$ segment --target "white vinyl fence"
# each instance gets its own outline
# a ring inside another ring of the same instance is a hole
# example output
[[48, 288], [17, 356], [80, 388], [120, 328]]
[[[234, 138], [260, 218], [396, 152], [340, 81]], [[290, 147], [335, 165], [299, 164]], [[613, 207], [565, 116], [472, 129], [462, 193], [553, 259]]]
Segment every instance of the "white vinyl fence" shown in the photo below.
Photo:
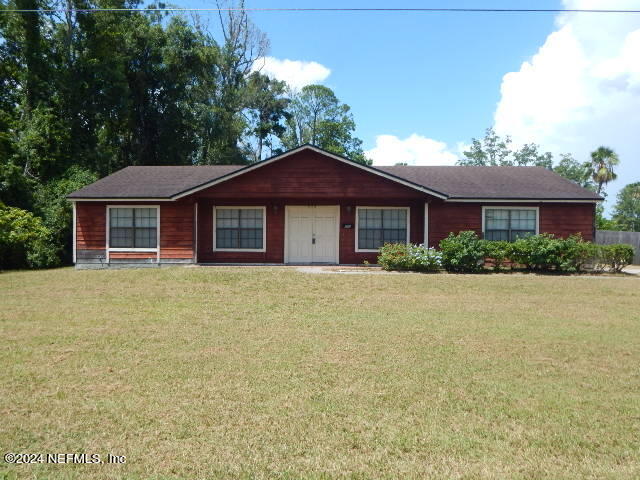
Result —
[[596, 230], [596, 236], [595, 243], [605, 245], [623, 243], [632, 245], [635, 250], [635, 254], [633, 262], [635, 264], [640, 264], [640, 232], [615, 231], [605, 230]]

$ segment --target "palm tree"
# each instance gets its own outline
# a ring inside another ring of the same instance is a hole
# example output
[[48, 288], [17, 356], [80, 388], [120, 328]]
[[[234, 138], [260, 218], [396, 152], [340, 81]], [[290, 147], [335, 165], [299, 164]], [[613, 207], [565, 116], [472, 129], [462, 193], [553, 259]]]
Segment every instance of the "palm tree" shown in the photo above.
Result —
[[617, 177], [613, 170], [620, 162], [618, 155], [610, 148], [601, 146], [591, 153], [591, 159], [590, 166], [592, 179], [597, 185], [597, 193], [600, 194], [604, 185], [611, 181], [616, 179]]

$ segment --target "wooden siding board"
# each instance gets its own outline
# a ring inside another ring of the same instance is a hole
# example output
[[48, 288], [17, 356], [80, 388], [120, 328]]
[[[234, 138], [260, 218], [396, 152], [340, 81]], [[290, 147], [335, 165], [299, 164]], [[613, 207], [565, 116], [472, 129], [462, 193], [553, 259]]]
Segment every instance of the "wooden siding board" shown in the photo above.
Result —
[[593, 204], [542, 204], [540, 207], [540, 231], [550, 233], [563, 238], [580, 232], [585, 240], [592, 241], [593, 239], [595, 217]]
[[258, 198], [280, 199], [293, 198], [300, 200], [315, 201], [322, 198], [356, 199], [370, 197], [374, 191], [376, 199], [395, 198], [424, 198], [425, 194], [411, 188], [324, 156], [312, 151], [303, 151], [274, 163], [196, 193], [197, 198], [214, 198], [237, 199]]
[[[193, 259], [194, 255], [193, 233], [194, 227], [193, 199], [185, 199], [174, 203], [164, 203], [160, 205], [160, 259]], [[106, 256], [105, 248], [106, 242], [106, 206], [111, 205], [157, 205], [153, 202], [76, 202], [76, 244], [78, 252], [84, 252], [92, 250], [99, 251]], [[111, 251], [109, 255], [110, 259], [118, 260], [127, 258], [134, 259], [142, 259], [157, 258], [157, 252], [115, 252]], [[90, 259], [86, 253], [79, 255], [78, 260]]]
[[106, 229], [105, 212], [106, 207], [104, 203], [84, 202], [77, 202], [76, 207], [76, 248], [79, 250], [94, 250], [105, 249], [106, 235]]
[[110, 260], [127, 259], [157, 259], [157, 252], [115, 252], [111, 251], [109, 255]]

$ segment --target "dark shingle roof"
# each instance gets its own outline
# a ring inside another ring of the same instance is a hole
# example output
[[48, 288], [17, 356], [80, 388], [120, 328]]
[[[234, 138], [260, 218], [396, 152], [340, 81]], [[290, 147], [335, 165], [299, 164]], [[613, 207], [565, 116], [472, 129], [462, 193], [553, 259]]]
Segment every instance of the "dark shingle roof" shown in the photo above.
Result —
[[[594, 201], [602, 199], [596, 194], [577, 185], [546, 169], [539, 167], [521, 167], [499, 166], [486, 167], [464, 166], [390, 166], [372, 168], [385, 174], [394, 176], [435, 192], [440, 192], [449, 199], [568, 200], [585, 200]], [[235, 165], [218, 165], [214, 166], [136, 166], [128, 167], [70, 194], [69, 199], [170, 199], [180, 194], [246, 167]]]
[[551, 171], [541, 167], [501, 166], [390, 166], [377, 168], [383, 171], [435, 190], [444, 192], [451, 198], [517, 199], [566, 200], [600, 200], [599, 196]]
[[216, 165], [212, 166], [130, 166], [116, 172], [70, 194], [67, 198], [121, 198], [125, 199], [146, 198], [160, 199], [169, 198], [177, 194], [233, 172], [244, 167], [236, 165]]

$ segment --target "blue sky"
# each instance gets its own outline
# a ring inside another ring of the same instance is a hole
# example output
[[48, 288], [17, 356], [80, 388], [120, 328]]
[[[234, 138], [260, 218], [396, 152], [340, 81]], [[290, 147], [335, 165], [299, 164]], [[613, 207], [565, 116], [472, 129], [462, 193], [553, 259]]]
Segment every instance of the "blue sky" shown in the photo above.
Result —
[[[640, 33], [640, 15], [523, 13], [312, 12], [253, 12], [250, 17], [269, 37], [271, 46], [265, 72], [290, 82], [308, 77], [333, 89], [341, 100], [352, 107], [357, 126], [357, 133], [375, 164], [391, 164], [401, 161], [419, 165], [452, 164], [472, 137], [482, 137], [486, 128], [493, 125], [500, 134], [510, 134], [516, 144], [535, 142], [554, 154], [571, 153], [579, 160], [588, 160], [589, 152], [604, 144], [617, 150], [623, 163], [618, 171], [620, 179], [609, 186], [609, 209], [620, 187], [640, 180]], [[640, 0], [404, 0], [400, 2], [377, 0], [358, 1], [316, 0], [247, 0], [248, 7], [354, 7], [589, 8], [640, 8]], [[188, 0], [180, 5], [199, 8], [215, 7], [214, 0]], [[217, 15], [206, 15], [214, 32], [217, 27]], [[292, 67], [299, 68], [300, 75], [293, 73]]]
[[[376, 135], [389, 134], [404, 137], [416, 133], [441, 140], [453, 145], [483, 134], [484, 129], [493, 123], [493, 113], [500, 94], [500, 83], [504, 73], [518, 68], [523, 61], [535, 52], [540, 43], [553, 29], [553, 15], [473, 14], [451, 13], [334, 13], [261, 13], [252, 15], [256, 22], [268, 34], [271, 41], [271, 55], [275, 57], [318, 62], [331, 69], [331, 74], [324, 83], [335, 91], [339, 98], [352, 106], [359, 133], [367, 149], [374, 147]], [[395, 3], [386, 1], [349, 2], [349, 6], [363, 4], [373, 7], [384, 7]], [[312, 6], [320, 4], [316, 1], [279, 2], [278, 6]], [[401, 5], [407, 7], [432, 5], [436, 2], [405, 1]], [[514, 1], [486, 2], [482, 6], [514, 6]], [[477, 0], [446, 3], [462, 7], [479, 5]], [[346, 2], [324, 1], [322, 7], [341, 6]], [[539, 6], [558, 7], [558, 2], [538, 2]], [[255, 1], [251, 5], [260, 6], [274, 3]]]

